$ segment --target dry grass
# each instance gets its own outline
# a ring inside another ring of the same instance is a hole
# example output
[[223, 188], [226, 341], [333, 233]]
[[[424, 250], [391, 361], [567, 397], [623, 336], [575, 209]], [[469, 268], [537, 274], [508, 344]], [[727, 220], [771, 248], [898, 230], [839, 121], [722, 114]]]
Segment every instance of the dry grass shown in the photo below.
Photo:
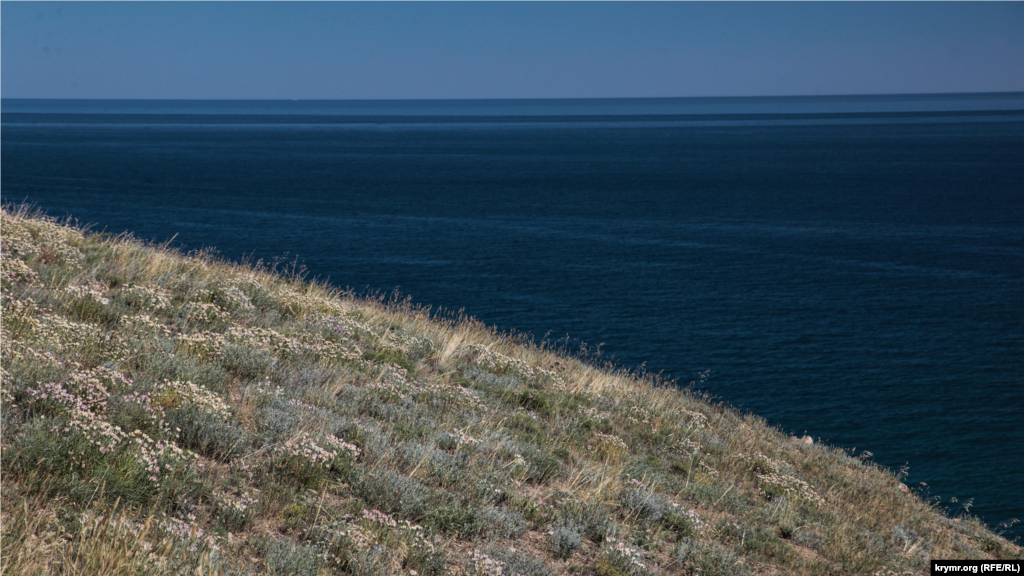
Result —
[[504, 574], [925, 574], [929, 558], [1019, 558], [1022, 551], [970, 517], [949, 518], [905, 489], [894, 472], [827, 446], [795, 442], [760, 419], [644, 376], [607, 370], [497, 332], [468, 317], [435, 314], [386, 297], [362, 299], [296, 275], [143, 244], [127, 236], [96, 236], [15, 207], [3, 211], [2, 315], [3, 574], [171, 573], [298, 574]]

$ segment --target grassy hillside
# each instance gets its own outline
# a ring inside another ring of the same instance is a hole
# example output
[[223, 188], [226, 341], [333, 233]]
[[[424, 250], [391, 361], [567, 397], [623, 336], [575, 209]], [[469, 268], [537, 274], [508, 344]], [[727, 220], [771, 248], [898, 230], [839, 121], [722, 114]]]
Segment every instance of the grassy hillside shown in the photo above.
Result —
[[925, 574], [928, 558], [1019, 558], [1022, 552], [971, 517], [948, 518], [911, 492], [893, 472], [831, 447], [797, 441], [759, 419], [647, 378], [601, 369], [495, 332], [467, 317], [439, 320], [400, 302], [361, 299], [297, 278], [101, 234], [89, 234], [14, 207], [2, 214], [2, 568], [4, 574], [417, 574], [521, 575], [574, 574]]

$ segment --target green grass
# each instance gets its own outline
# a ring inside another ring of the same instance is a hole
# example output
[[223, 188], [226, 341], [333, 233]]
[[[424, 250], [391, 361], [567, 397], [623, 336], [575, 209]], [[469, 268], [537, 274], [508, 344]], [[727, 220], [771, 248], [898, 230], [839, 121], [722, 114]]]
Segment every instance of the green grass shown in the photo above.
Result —
[[595, 366], [497, 332], [467, 317], [434, 315], [393, 298], [360, 298], [302, 278], [220, 261], [205, 253], [184, 254], [121, 236], [95, 235], [12, 206], [3, 212], [2, 303], [2, 561], [2, 574], [496, 574], [532, 574], [926, 574], [930, 558], [1020, 558], [1021, 550], [969, 516], [950, 518], [906, 489], [897, 473], [828, 446], [796, 442], [761, 419], [653, 379]]

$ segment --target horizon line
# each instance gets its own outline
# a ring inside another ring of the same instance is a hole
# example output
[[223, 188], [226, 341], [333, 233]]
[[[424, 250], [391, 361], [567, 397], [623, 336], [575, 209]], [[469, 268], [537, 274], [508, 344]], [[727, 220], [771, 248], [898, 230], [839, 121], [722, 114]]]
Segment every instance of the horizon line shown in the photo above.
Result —
[[0, 101], [8, 100], [61, 101], [145, 101], [166, 102], [170, 101], [243, 102], [377, 102], [385, 101], [400, 102], [416, 102], [489, 101], [493, 102], [508, 101], [545, 101], [614, 100], [691, 100], [709, 99], [820, 98], [923, 96], [999, 96], [1024, 95], [1023, 91], [946, 92], [869, 93], [825, 94], [756, 95], [735, 96], [626, 96], [574, 97], [526, 97], [522, 98], [504, 97], [472, 98], [242, 98], [159, 98], [155, 97], [137, 98], [74, 98], [52, 97], [10, 97], [0, 96]]

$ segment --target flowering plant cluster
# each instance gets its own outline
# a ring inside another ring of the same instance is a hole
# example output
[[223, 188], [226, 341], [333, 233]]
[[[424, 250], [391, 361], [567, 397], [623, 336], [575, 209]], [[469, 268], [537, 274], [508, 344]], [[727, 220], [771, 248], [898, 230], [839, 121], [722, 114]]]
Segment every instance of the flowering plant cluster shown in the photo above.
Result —
[[[416, 569], [408, 569], [410, 564], [415, 565], [416, 561], [434, 555], [437, 549], [434, 543], [421, 526], [405, 520], [397, 520], [392, 516], [375, 509], [371, 510], [363, 509], [357, 520], [346, 514], [338, 521], [327, 526], [317, 528], [311, 533], [318, 548], [324, 550], [322, 556], [329, 564], [342, 569], [355, 563], [375, 574], [403, 574], [414, 576], [418, 574]], [[408, 571], [399, 570], [404, 565]]]
[[328, 434], [318, 443], [307, 433], [303, 432], [297, 438], [274, 445], [273, 452], [286, 462], [299, 462], [317, 469], [325, 467], [341, 454], [347, 454], [353, 457], [358, 457], [360, 453], [358, 447]]
[[312, 324], [326, 328], [339, 338], [345, 340], [353, 340], [371, 337], [373, 333], [369, 325], [365, 324], [344, 316], [311, 316], [307, 318]]
[[651, 426], [652, 424], [651, 419], [652, 417], [649, 411], [641, 406], [634, 405], [627, 408], [625, 420], [630, 423], [636, 425], [642, 425]]
[[610, 434], [606, 434], [595, 431], [594, 436], [598, 442], [598, 446], [605, 445], [612, 448], [628, 451], [629, 447], [620, 437]]
[[[159, 482], [159, 474], [186, 469], [198, 459], [195, 455], [172, 444], [156, 440], [139, 430], [128, 432], [104, 419], [101, 414], [94, 412], [79, 398], [71, 394], [57, 383], [42, 384], [38, 389], [31, 387], [27, 389], [31, 403], [48, 401], [63, 408], [68, 416], [63, 422], [59, 421], [51, 427], [51, 431], [57, 434], [66, 446], [66, 452], [72, 456], [72, 463], [84, 468], [91, 466], [93, 451], [101, 456], [111, 454], [121, 454], [127, 456], [142, 467], [151, 482]], [[84, 447], [75, 449], [84, 440]]]
[[629, 453], [629, 447], [622, 439], [614, 435], [595, 432], [594, 437], [596, 440], [595, 451], [600, 459], [607, 462], [619, 460]]
[[437, 407], [457, 407], [467, 413], [480, 413], [489, 411], [490, 407], [473, 391], [453, 383], [441, 381], [432, 381], [420, 388], [414, 398], [420, 403]]
[[34, 335], [38, 341], [42, 342], [52, 349], [59, 351], [70, 351], [88, 342], [102, 342], [109, 339], [100, 327], [89, 323], [72, 321], [61, 315], [43, 313], [37, 316], [38, 325]]
[[678, 503], [673, 502], [671, 505], [670, 512], [678, 515], [688, 520], [698, 532], [706, 526], [697, 511], [690, 509], [685, 509]]
[[481, 441], [473, 437], [457, 428], [454, 428], [452, 431], [447, 433], [448, 439], [454, 443], [455, 450], [465, 445], [478, 445]]
[[560, 375], [555, 371], [529, 365], [525, 361], [504, 355], [482, 345], [469, 345], [464, 350], [475, 357], [475, 362], [492, 372], [499, 375], [509, 374], [527, 380], [533, 380], [552, 384], [561, 389], [565, 388], [566, 384]]
[[408, 380], [408, 370], [396, 364], [379, 364], [377, 368], [377, 377], [365, 387], [380, 392], [384, 397], [396, 400], [411, 398], [420, 403], [438, 408], [455, 407], [468, 411], [487, 411], [487, 405], [472, 391], [449, 381], [439, 380], [424, 382], [420, 381], [414, 382]]
[[[159, 483], [161, 474], [185, 469], [198, 460], [195, 454], [179, 448], [173, 444], [155, 440], [138, 429], [128, 433], [118, 426], [100, 418], [91, 412], [76, 411], [65, 426], [54, 426], [53, 430], [68, 436], [70, 442], [74, 440], [74, 435], [78, 435], [102, 454], [109, 454], [116, 451], [128, 455], [143, 467], [151, 482]], [[87, 465], [87, 460], [81, 459], [81, 465]]]
[[216, 538], [197, 525], [195, 515], [189, 514], [187, 520], [181, 520], [167, 516], [159, 521], [159, 527], [166, 533], [187, 545], [187, 551], [196, 552], [205, 547], [217, 551], [222, 550]]
[[54, 218], [39, 217], [29, 220], [4, 212], [4, 243], [3, 250], [5, 256], [4, 261], [11, 259], [10, 256], [26, 262], [33, 258], [49, 263], [58, 263], [68, 268], [77, 269], [81, 268], [85, 261], [85, 255], [74, 245], [83, 241], [83, 234], [76, 229], [58, 224]]
[[385, 364], [379, 365], [377, 372], [377, 377], [367, 385], [368, 388], [384, 392], [388, 396], [393, 396], [397, 398], [401, 398], [411, 394], [417, 394], [423, 391], [422, 387], [414, 383], [408, 381], [408, 370], [396, 364]]
[[[302, 332], [297, 336], [287, 336], [275, 330], [263, 328], [249, 328], [231, 327], [224, 333], [209, 331], [197, 331], [178, 335], [176, 342], [180, 349], [191, 355], [203, 358], [223, 358], [223, 347], [228, 344], [236, 344], [264, 351], [285, 360], [312, 359], [328, 365], [340, 362], [344, 362], [362, 367], [369, 367], [370, 363], [362, 358], [362, 351], [353, 343], [340, 343], [327, 340], [320, 334], [313, 332]], [[210, 317], [203, 317], [204, 322], [212, 321]]]
[[86, 407], [94, 412], [101, 413], [105, 411], [107, 402], [110, 395], [109, 389], [124, 390], [131, 386], [131, 380], [116, 370], [104, 366], [100, 366], [89, 370], [72, 372], [64, 384], [66, 390], [81, 400]]
[[470, 576], [526, 576], [520, 573], [506, 572], [508, 567], [506, 563], [493, 558], [486, 554], [477, 550], [473, 550], [469, 560], [469, 565], [466, 574]]
[[[243, 525], [248, 521], [254, 507], [258, 501], [247, 491], [243, 489], [234, 493], [223, 490], [218, 490], [214, 492], [213, 499], [219, 509], [226, 525], [239, 527]], [[252, 489], [257, 495], [259, 491], [254, 488]]]
[[696, 429], [703, 430], [708, 428], [707, 416], [702, 413], [684, 409], [680, 409], [679, 412], [686, 417], [689, 427]]
[[[103, 413], [111, 396], [108, 388], [113, 387], [119, 389], [130, 385], [131, 381], [119, 372], [103, 366], [88, 370], [72, 372], [61, 384], [53, 382], [36, 384], [36, 388], [30, 385], [25, 388], [26, 404], [41, 409], [51, 414], [61, 414], [77, 411], [90, 411], [99, 414]], [[22, 350], [24, 354], [63, 367], [61, 363], [49, 353], [43, 353], [27, 347]]]
[[[614, 568], [619, 573], [624, 574], [637, 575], [646, 573], [646, 567], [643, 561], [643, 551], [637, 547], [628, 544], [613, 537], [607, 537], [603, 543], [599, 553], [598, 565], [604, 564]], [[607, 569], [606, 572], [615, 573]]]
[[228, 310], [233, 310], [237, 309], [244, 310], [253, 310], [255, 307], [248, 296], [244, 293], [240, 287], [233, 285], [228, 286], [220, 285], [221, 291], [218, 296]]
[[77, 411], [88, 411], [89, 407], [78, 397], [68, 392], [60, 383], [40, 383], [37, 388], [29, 386], [25, 389], [27, 396], [25, 405], [39, 408], [46, 412], [58, 414]]
[[298, 408], [301, 410], [314, 411], [318, 408], [314, 405], [308, 404], [296, 399], [291, 399], [286, 402], [290, 406]]
[[392, 515], [386, 514], [376, 509], [370, 510], [364, 509], [361, 514], [362, 518], [371, 523], [389, 527], [397, 527], [397, 523], [394, 519]]
[[[121, 364], [131, 355], [131, 349], [119, 333], [105, 330], [94, 324], [72, 321], [61, 315], [43, 312], [31, 302], [18, 303], [5, 299], [4, 324], [5, 328], [18, 330], [28, 340], [34, 340], [51, 351], [66, 357], [87, 355], [92, 363], [106, 363]], [[20, 314], [12, 317], [10, 312], [17, 310]], [[25, 341], [21, 340], [18, 345], [25, 345]], [[12, 326], [16, 322], [18, 326]]]
[[19, 285], [30, 285], [34, 283], [39, 275], [24, 261], [16, 257], [11, 257], [4, 245], [0, 253], [0, 283], [5, 288], [10, 288]]
[[170, 294], [162, 288], [142, 285], [132, 285], [121, 290], [121, 296], [128, 304], [134, 308], [145, 310], [155, 313], [160, 313], [169, 311], [172, 306]]
[[769, 457], [760, 452], [758, 452], [752, 455], [740, 453], [740, 458], [750, 463], [755, 473], [760, 474], [774, 474], [782, 472], [789, 468], [786, 464], [775, 459]]
[[138, 391], [134, 391], [120, 397], [121, 402], [127, 405], [134, 405], [143, 413], [148, 421], [163, 429], [169, 433], [164, 420], [165, 412], [162, 406], [158, 405], [154, 406], [151, 398], [149, 394]]
[[[15, 406], [15, 399], [13, 393], [4, 386], [0, 386], [0, 406], [6, 407], [9, 406]], [[7, 381], [7, 374], [6, 369], [0, 368], [0, 377], [3, 381]]]
[[226, 343], [225, 335], [215, 332], [196, 331], [194, 332], [178, 334], [175, 342], [177, 351], [182, 352], [195, 357], [207, 359], [218, 359], [223, 358], [222, 348]]
[[687, 438], [681, 438], [675, 443], [674, 448], [685, 456], [692, 456], [699, 451], [699, 444]]
[[342, 454], [346, 453], [355, 458], [359, 457], [361, 453], [360, 449], [355, 445], [338, 438], [335, 435], [327, 434], [323, 437], [322, 441], [325, 445], [337, 453]]
[[152, 406], [164, 409], [177, 408], [183, 406], [190, 406], [198, 410], [206, 412], [225, 420], [231, 419], [231, 412], [229, 406], [216, 394], [190, 381], [183, 382], [166, 380], [156, 386], [150, 396]]
[[799, 498], [820, 507], [825, 505], [824, 499], [814, 491], [808, 483], [792, 476], [771, 473], [773, 474], [755, 474], [761, 487], [760, 492], [767, 496], [772, 496], [781, 492], [787, 496]]
[[195, 303], [209, 303], [218, 305], [218, 307], [228, 311], [239, 310], [252, 310], [255, 308], [250, 299], [239, 286], [222, 281], [216, 283], [213, 288], [205, 288], [194, 290], [189, 296], [189, 301]]
[[225, 336], [227, 341], [266, 350], [283, 359], [294, 359], [307, 358], [330, 364], [341, 361], [363, 362], [360, 349], [353, 343], [343, 344], [327, 340], [321, 334], [314, 332], [301, 332], [296, 336], [287, 336], [273, 329], [230, 327]]
[[316, 315], [308, 315], [307, 320], [313, 324], [322, 327], [327, 328], [334, 337], [344, 340], [361, 341], [367, 343], [378, 350], [390, 352], [404, 356], [410, 355], [414, 350], [432, 347], [431, 341], [425, 338], [389, 328], [382, 330], [368, 323], [362, 322], [346, 316]]
[[231, 319], [231, 314], [216, 304], [201, 302], [191, 302], [186, 305], [186, 318], [190, 323], [212, 324], [226, 322]]
[[158, 338], [169, 338], [172, 332], [170, 327], [147, 314], [140, 314], [123, 316], [121, 322], [125, 333], [138, 337], [151, 339]]
[[26, 344], [21, 342], [19, 347], [15, 347], [11, 336], [15, 333], [25, 336], [31, 336], [38, 332], [40, 323], [36, 316], [42, 311], [32, 297], [25, 297], [14, 299], [0, 294], [0, 300], [3, 306], [3, 312], [0, 316], [5, 337], [0, 342], [5, 354], [17, 353], [17, 349]]
[[64, 291], [70, 295], [75, 299], [93, 299], [105, 305], [109, 304], [109, 300], [106, 296], [105, 290], [103, 289], [102, 285], [97, 282], [92, 282], [86, 285], [70, 285], [65, 287]]

